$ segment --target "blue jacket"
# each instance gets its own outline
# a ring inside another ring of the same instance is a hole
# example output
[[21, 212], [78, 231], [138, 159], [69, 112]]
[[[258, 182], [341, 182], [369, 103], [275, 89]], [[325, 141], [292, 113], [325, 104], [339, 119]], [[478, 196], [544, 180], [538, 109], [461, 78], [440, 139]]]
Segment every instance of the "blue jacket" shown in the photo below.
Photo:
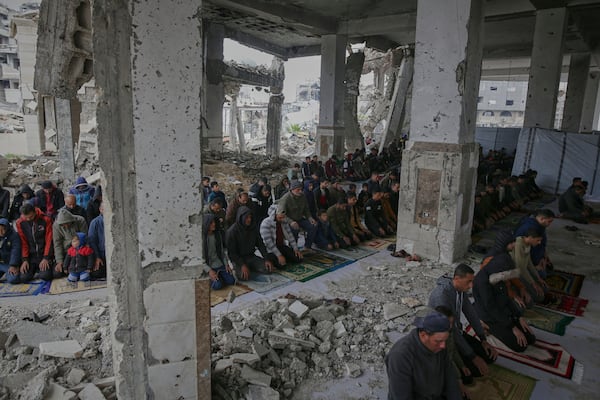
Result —
[[1, 217], [0, 221], [0, 225], [4, 225], [6, 228], [6, 233], [4, 237], [0, 237], [0, 263], [15, 267], [21, 265], [21, 244], [19, 235], [12, 227], [7, 219]]
[[542, 240], [540, 244], [536, 246], [532, 246], [530, 252], [532, 262], [534, 266], [539, 264], [543, 258], [546, 252], [547, 237], [546, 232], [546, 228], [540, 224], [534, 217], [528, 217], [522, 220], [520, 225], [515, 231], [514, 237], [524, 236], [530, 228], [534, 228], [542, 234]]
[[89, 227], [88, 232], [88, 243], [93, 250], [96, 258], [106, 259], [105, 250], [105, 243], [104, 226], [103, 215], [101, 214], [92, 220]]
[[95, 192], [95, 188], [89, 184], [85, 178], [80, 176], [76, 180], [75, 184], [70, 188], [69, 193], [76, 196], [76, 204], [80, 206], [84, 209], [86, 209], [88, 204], [94, 197]]
[[338, 241], [338, 239], [333, 230], [329, 221], [325, 223], [319, 219], [318, 224], [316, 235], [314, 241], [319, 247], [326, 248], [328, 244], [332, 244], [332, 245]]

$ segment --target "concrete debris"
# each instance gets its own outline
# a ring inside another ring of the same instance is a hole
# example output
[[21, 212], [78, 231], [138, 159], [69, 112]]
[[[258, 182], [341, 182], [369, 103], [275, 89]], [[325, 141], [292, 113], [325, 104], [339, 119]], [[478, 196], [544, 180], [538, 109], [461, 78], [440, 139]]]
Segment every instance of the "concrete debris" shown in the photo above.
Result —
[[279, 392], [269, 387], [260, 386], [256, 385], [248, 385], [248, 393], [246, 396], [246, 400], [279, 400], [280, 396]]
[[271, 376], [259, 371], [252, 368], [246, 365], [244, 365], [241, 372], [241, 378], [250, 384], [252, 384], [265, 387], [269, 387], [271, 383]]
[[34, 347], [38, 347], [42, 342], [59, 341], [67, 338], [68, 332], [66, 329], [54, 327], [39, 323], [26, 321], [21, 321], [12, 326], [11, 330], [15, 333], [20, 344], [24, 346]]
[[48, 391], [45, 396], [44, 400], [73, 400], [78, 397], [77, 393], [69, 390], [60, 385], [55, 383], [51, 383], [49, 387]]
[[78, 358], [82, 356], [84, 350], [80, 344], [75, 340], [67, 340], [65, 341], [49, 342], [41, 343], [39, 344], [40, 355], [46, 355], [51, 357], [68, 358]]
[[106, 398], [103, 393], [98, 387], [91, 383], [88, 383], [84, 388], [78, 395], [80, 400], [106, 400]]
[[299, 301], [295, 301], [288, 309], [290, 313], [292, 313], [295, 317], [299, 319], [303, 317], [309, 310], [310, 309]]
[[18, 396], [18, 400], [42, 400], [49, 390], [49, 379], [53, 377], [57, 374], [57, 367], [51, 367], [42, 371], [33, 378], [28, 383], [21, 391]]
[[77, 368], [72, 368], [69, 372], [67, 376], [67, 383], [71, 386], [75, 386], [81, 382], [86, 375], [86, 373], [84, 370]]
[[384, 319], [386, 320], [390, 320], [406, 315], [409, 311], [408, 309], [396, 303], [386, 303], [383, 307]]

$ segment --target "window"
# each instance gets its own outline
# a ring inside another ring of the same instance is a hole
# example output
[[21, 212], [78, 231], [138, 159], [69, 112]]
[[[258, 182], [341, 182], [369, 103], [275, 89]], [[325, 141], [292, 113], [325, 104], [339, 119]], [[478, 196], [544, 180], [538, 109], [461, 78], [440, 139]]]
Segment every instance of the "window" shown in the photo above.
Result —
[[496, 100], [490, 100], [489, 99], [488, 104], [493, 105], [494, 105], [496, 104]]
[[490, 90], [493, 91], [497, 91], [497, 87], [495, 86], [490, 86]]
[[506, 100], [506, 106], [512, 106], [514, 104], [514, 100]]
[[501, 117], [512, 117], [512, 113], [509, 111], [502, 111], [500, 114]]
[[494, 112], [492, 111], [483, 111], [482, 116], [494, 116]]

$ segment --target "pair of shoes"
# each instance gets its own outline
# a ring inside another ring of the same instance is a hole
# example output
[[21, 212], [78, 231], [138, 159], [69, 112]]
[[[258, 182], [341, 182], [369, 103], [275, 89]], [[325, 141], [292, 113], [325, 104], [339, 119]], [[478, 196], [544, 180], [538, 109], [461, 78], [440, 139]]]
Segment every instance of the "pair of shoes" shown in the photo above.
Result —
[[391, 256], [395, 257], [399, 257], [404, 258], [410, 257], [410, 254], [408, 253], [403, 249], [402, 249], [398, 251], [393, 251], [391, 254]]

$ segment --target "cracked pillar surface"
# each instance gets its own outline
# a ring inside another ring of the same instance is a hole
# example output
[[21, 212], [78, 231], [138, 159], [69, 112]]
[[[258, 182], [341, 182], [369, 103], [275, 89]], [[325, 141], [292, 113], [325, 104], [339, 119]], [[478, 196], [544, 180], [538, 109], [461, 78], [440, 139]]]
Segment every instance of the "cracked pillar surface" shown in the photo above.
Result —
[[[346, 61], [345, 72], [345, 78], [344, 115], [345, 141], [346, 147], [350, 152], [357, 148], [361, 149], [364, 145], [363, 136], [358, 121], [358, 99], [360, 92], [359, 86], [365, 59], [365, 53], [361, 51], [349, 55]], [[343, 158], [343, 154], [336, 154]]]
[[67, 187], [75, 183], [75, 167], [74, 144], [78, 142], [80, 126], [80, 121], [81, 105], [77, 99], [71, 99], [49, 98], [54, 104], [53, 110], [54, 112], [57, 134], [59, 159], [59, 163], [61, 170], [61, 174], [64, 179], [64, 185]]
[[284, 101], [283, 90], [283, 83], [285, 76], [283, 60], [277, 57], [274, 57], [271, 69], [280, 78], [281, 86], [270, 86], [270, 96], [268, 105], [267, 118], [266, 152], [269, 155], [279, 157], [280, 153], [281, 141], [282, 117], [282, 105]]
[[600, 90], [599, 92], [600, 74], [599, 70], [588, 73], [583, 104], [582, 107], [581, 117], [580, 132], [589, 132], [600, 129], [598, 125], [600, 117]]
[[176, 7], [162, 0], [108, 0], [94, 3], [94, 65], [96, 81], [99, 89], [97, 114], [100, 168], [103, 176], [104, 206], [113, 361], [117, 397], [123, 399], [210, 399], [210, 326], [209, 281], [202, 278], [200, 237], [202, 237], [200, 206], [201, 147], [200, 126], [202, 111], [203, 58], [201, 24], [201, 3], [195, 0], [179, 0]]
[[403, 154], [396, 248], [449, 263], [464, 255], [470, 242], [470, 238], [478, 156], [478, 149], [474, 139], [478, 90], [481, 71], [483, 12], [481, 2], [474, 0], [418, 0], [410, 132], [410, 140]]
[[223, 46], [224, 42], [225, 32], [223, 25], [207, 22], [208, 26], [206, 30], [206, 73], [205, 96], [206, 102], [205, 106], [206, 112], [205, 116], [208, 127], [204, 126], [203, 141], [203, 147], [212, 150], [222, 151], [223, 145], [223, 104], [225, 99], [223, 77], [224, 63]]
[[333, 153], [341, 157], [344, 152], [344, 96], [345, 90], [344, 83], [347, 35], [323, 35], [321, 39], [321, 60], [319, 124], [317, 128], [316, 154], [323, 159], [328, 159]]
[[547, 129], [553, 129], [554, 125], [558, 92], [562, 67], [564, 34], [567, 21], [567, 8], [554, 8], [550, 9], [537, 10], [530, 70], [524, 120], [523, 127], [537, 127]]
[[584, 54], [571, 54], [568, 78], [566, 97], [564, 106], [563, 117], [561, 125], [561, 130], [569, 132], [578, 132], [581, 124], [582, 111], [590, 65], [591, 55], [588, 53]]

